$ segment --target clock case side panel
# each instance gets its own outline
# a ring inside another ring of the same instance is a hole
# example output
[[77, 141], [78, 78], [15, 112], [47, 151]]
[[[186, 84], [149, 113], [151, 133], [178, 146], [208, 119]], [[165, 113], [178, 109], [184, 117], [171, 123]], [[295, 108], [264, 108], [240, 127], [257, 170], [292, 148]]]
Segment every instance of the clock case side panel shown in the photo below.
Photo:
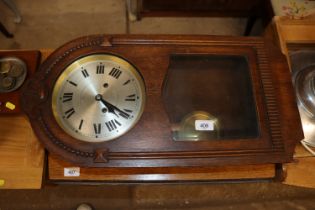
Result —
[[[266, 47], [263, 40], [256, 38], [239, 38], [223, 37], [201, 36], [121, 36], [102, 36], [84, 37], [73, 41], [60, 48], [47, 59], [48, 61], [43, 64], [41, 73], [37, 75], [35, 85], [40, 81], [44, 81], [50, 70], [59, 62], [67, 56], [68, 62], [78, 57], [80, 53], [87, 54], [92, 50], [94, 52], [111, 52], [114, 54], [124, 55], [128, 60], [128, 56], [133, 57], [130, 48], [137, 46], [141, 49], [141, 46], [148, 47], [158, 53], [154, 46], [161, 47], [168, 47], [176, 49], [181, 47], [190, 53], [194, 47], [210, 46], [219, 49], [225, 46], [232, 47], [247, 47], [257, 49], [257, 67], [261, 73], [263, 96], [266, 100], [266, 104], [268, 116], [265, 122], [270, 126], [270, 132], [271, 138], [264, 147], [248, 151], [239, 149], [226, 151], [222, 150], [209, 152], [205, 151], [191, 152], [167, 152], [163, 151], [157, 152], [147, 151], [140, 148], [139, 152], [125, 150], [121, 152], [114, 147], [120, 144], [101, 144], [92, 147], [84, 143], [78, 142], [74, 143], [69, 136], [62, 134], [60, 128], [54, 125], [54, 121], [50, 115], [46, 107], [50, 107], [48, 87], [52, 88], [54, 80], [49, 80], [39, 86], [34, 85], [33, 90], [38, 90], [33, 94], [34, 100], [34, 104], [33, 109], [28, 109], [27, 113], [31, 120], [33, 128], [49, 151], [57, 154], [66, 160], [82, 166], [101, 167], [136, 167], [199, 166], [249, 164], [288, 162], [291, 158], [291, 154], [286, 154], [287, 148], [291, 148], [298, 137], [293, 133], [291, 140], [291, 146], [283, 148], [283, 144], [287, 144], [286, 137], [290, 137], [293, 132], [299, 133], [297, 131], [287, 130], [283, 128], [283, 118], [279, 114], [284, 114], [280, 109], [285, 101], [285, 97], [275, 98], [274, 86], [278, 87], [277, 81], [272, 79], [270, 72], [270, 67], [281, 65], [283, 70], [287, 69], [287, 65], [283, 62], [274, 64], [272, 59], [267, 57], [269, 54], [273, 56], [271, 52], [266, 52]], [[152, 78], [146, 78], [147, 90], [152, 89], [151, 85], [155, 84]], [[131, 62], [137, 65], [139, 61], [146, 62], [147, 55], [141, 55], [144, 57], [136, 61], [131, 58]], [[295, 120], [294, 114], [286, 113], [286, 120]], [[142, 124], [149, 123], [150, 118], [144, 118]], [[189, 143], [185, 146], [179, 148], [190, 148]], [[274, 121], [274, 125], [269, 122], [272, 118]], [[46, 117], [44, 121], [40, 121], [41, 117]], [[55, 138], [56, 133], [61, 139]], [[292, 103], [292, 96], [288, 95]], [[294, 107], [289, 110], [295, 112]], [[157, 122], [164, 124], [169, 124], [165, 122]], [[278, 141], [273, 141], [275, 136]], [[162, 140], [167, 137], [161, 136]], [[145, 64], [149, 66], [149, 61]], [[267, 87], [271, 82], [271, 87]], [[286, 90], [286, 86], [281, 89]], [[154, 98], [158, 97], [155, 93]], [[45, 125], [48, 121], [49, 126]], [[68, 65], [65, 62], [63, 66]], [[58, 75], [53, 76], [56, 79]]]
[[266, 45], [266, 49], [268, 54], [271, 59], [271, 73], [274, 85], [277, 98], [279, 102], [279, 116], [281, 124], [281, 132], [283, 136], [284, 143], [285, 149], [285, 155], [288, 161], [289, 162], [293, 160], [293, 156], [296, 146], [304, 137], [302, 126], [301, 119], [298, 109], [295, 92], [292, 81], [292, 77], [291, 72], [288, 65], [288, 62], [285, 55], [281, 52], [279, 48], [275, 46], [273, 42], [267, 40]]

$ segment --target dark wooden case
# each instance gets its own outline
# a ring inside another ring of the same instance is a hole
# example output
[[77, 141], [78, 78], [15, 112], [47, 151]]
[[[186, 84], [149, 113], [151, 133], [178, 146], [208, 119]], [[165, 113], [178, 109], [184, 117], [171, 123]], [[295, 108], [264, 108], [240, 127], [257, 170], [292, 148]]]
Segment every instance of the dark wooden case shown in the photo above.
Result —
[[[25, 86], [22, 97], [23, 109], [30, 119], [33, 128], [38, 138], [50, 152], [54, 153], [66, 160], [81, 166], [96, 167], [160, 167], [215, 166], [245, 164], [278, 163], [288, 162], [292, 160], [295, 145], [303, 136], [299, 115], [291, 82], [291, 77], [285, 57], [270, 43], [261, 38], [198, 36], [162, 36], [118, 35], [112, 36], [96, 35], [79, 38], [64, 45], [51, 54], [41, 66], [39, 72], [30, 79]], [[213, 55], [242, 56], [247, 59], [250, 72], [252, 90], [257, 116], [259, 135], [255, 137], [240, 138], [234, 139], [195, 141], [173, 141], [171, 134], [171, 124], [162, 95], [163, 82], [170, 65], [170, 56], [183, 54], [188, 55]], [[117, 55], [127, 60], [137, 67], [143, 76], [146, 85], [147, 99], [143, 115], [137, 125], [129, 132], [116, 140], [100, 143], [88, 143], [77, 140], [66, 134], [58, 125], [53, 117], [51, 105], [52, 99], [52, 90], [57, 79], [66, 66], [80, 57], [95, 53], [108, 53]]]
[[264, 4], [267, 4], [268, 2], [261, 0], [184, 0], [186, 1], [178, 0], [161, 1], [159, 0], [137, 0], [138, 10], [138, 16], [220, 16], [235, 16], [239, 17], [254, 16], [261, 16], [264, 9]]

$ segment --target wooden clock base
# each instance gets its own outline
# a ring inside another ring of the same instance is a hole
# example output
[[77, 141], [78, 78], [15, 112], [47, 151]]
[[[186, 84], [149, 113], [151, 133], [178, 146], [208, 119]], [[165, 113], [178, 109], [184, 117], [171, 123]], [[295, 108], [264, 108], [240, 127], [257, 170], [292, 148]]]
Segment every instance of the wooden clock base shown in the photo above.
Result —
[[189, 182], [208, 181], [230, 181], [243, 180], [241, 181], [250, 180], [281, 180], [281, 174], [276, 169], [276, 164], [249, 165], [216, 167], [174, 167], [160, 168], [156, 167], [148, 168], [79, 168], [80, 172], [79, 176], [65, 176], [65, 170], [73, 168], [77, 168], [77, 166], [64, 161], [53, 155], [49, 154], [48, 157], [48, 181], [53, 183], [68, 182], [84, 182], [123, 183], [164, 182], [189, 181]]

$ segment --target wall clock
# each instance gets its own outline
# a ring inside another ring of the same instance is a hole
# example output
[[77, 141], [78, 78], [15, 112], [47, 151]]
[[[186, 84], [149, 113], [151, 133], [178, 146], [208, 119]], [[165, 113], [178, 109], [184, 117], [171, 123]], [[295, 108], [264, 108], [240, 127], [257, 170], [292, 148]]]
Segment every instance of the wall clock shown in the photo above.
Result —
[[303, 136], [289, 72], [285, 58], [268, 41], [258, 38], [243, 38], [200, 36], [110, 36], [100, 35], [80, 38], [65, 44], [52, 53], [42, 65], [37, 73], [25, 85], [22, 96], [23, 109], [30, 119], [34, 132], [50, 153], [56, 154], [61, 158], [81, 166], [98, 167], [166, 167], [230, 165], [241, 164], [280, 163], [291, 161], [295, 145]]

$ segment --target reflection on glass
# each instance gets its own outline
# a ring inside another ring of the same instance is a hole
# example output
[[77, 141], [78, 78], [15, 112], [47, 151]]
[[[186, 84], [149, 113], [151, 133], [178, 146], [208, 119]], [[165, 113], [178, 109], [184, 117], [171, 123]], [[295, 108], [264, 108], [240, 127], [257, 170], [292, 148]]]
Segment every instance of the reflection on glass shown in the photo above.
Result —
[[[184, 117], [178, 125], [180, 126], [174, 127], [172, 129], [174, 139], [179, 139], [186, 140], [197, 141], [201, 139], [215, 139], [219, 138], [219, 131], [220, 129], [218, 120], [210, 114], [206, 112], [202, 111], [195, 111], [191, 113], [190, 113]], [[199, 125], [198, 121], [200, 121]], [[199, 131], [202, 130], [203, 132]]]
[[255, 138], [259, 135], [257, 118], [255, 101], [253, 95], [250, 72], [246, 57], [242, 56], [222, 55], [173, 55], [170, 59], [170, 65], [164, 82], [163, 91], [163, 99], [168, 116], [172, 125], [171, 132], [174, 140], [193, 141], [206, 140]]

